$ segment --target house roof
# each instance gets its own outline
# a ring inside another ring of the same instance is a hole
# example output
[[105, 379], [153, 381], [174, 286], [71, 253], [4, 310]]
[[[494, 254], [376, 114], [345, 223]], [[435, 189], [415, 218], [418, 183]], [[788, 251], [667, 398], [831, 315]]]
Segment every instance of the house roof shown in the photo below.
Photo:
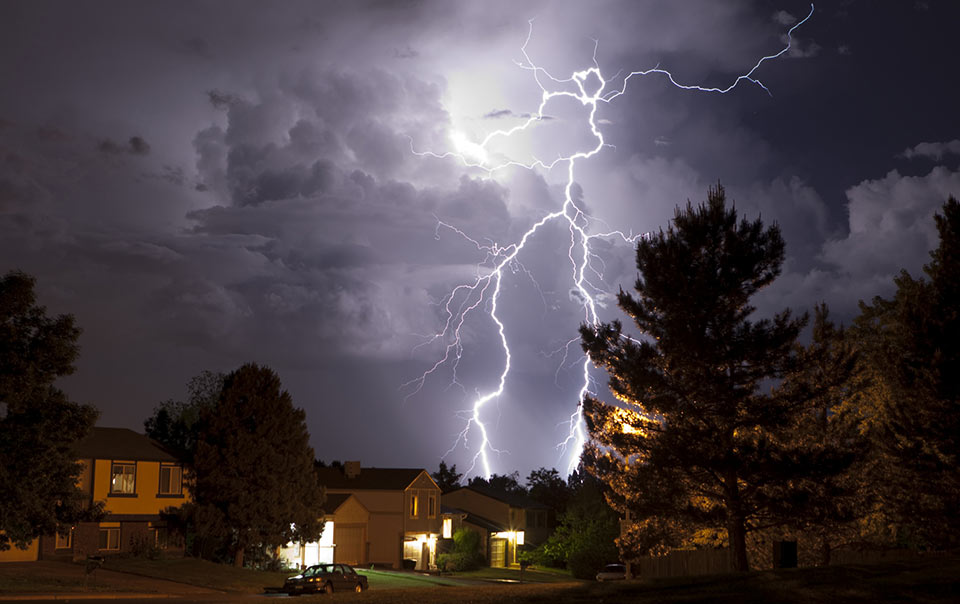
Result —
[[508, 493], [482, 485], [469, 485], [453, 491], [468, 490], [491, 498], [501, 502], [506, 503], [512, 507], [527, 509], [549, 509], [549, 507], [536, 501], [525, 495], [515, 494]]
[[320, 483], [329, 489], [376, 490], [404, 490], [427, 470], [414, 468], [361, 468], [358, 476], [350, 478], [346, 476], [342, 467], [325, 467], [316, 469]]
[[499, 532], [504, 531], [508, 528], [499, 523], [483, 517], [457, 508], [450, 507], [445, 505], [441, 505], [441, 514], [459, 515], [463, 517], [463, 521], [491, 532]]
[[74, 450], [80, 459], [117, 459], [143, 461], [175, 462], [179, 460], [164, 449], [160, 444], [144, 435], [126, 428], [94, 427], [88, 436], [77, 443]]
[[335, 513], [352, 495], [348, 493], [344, 493], [340, 494], [328, 494], [323, 505], [325, 513], [330, 514]]

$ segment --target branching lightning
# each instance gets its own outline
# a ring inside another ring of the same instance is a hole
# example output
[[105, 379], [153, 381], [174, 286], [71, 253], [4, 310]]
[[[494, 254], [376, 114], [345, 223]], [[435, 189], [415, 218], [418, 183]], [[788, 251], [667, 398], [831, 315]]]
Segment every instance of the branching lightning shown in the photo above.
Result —
[[[452, 383], [467, 392], [456, 376], [463, 351], [462, 331], [469, 316], [476, 312], [485, 312], [495, 325], [505, 359], [496, 385], [485, 392], [477, 392], [472, 408], [463, 413], [466, 424], [445, 456], [462, 444], [466, 447], [471, 427], [479, 431], [480, 439], [466, 475], [474, 473], [478, 465], [486, 478], [491, 475], [490, 455], [499, 452], [493, 445], [487, 425], [481, 416], [486, 406], [503, 394], [511, 368], [511, 352], [504, 324], [501, 319], [499, 299], [505, 269], [525, 271], [519, 258], [527, 242], [547, 223], [564, 220], [571, 236], [566, 255], [571, 265], [573, 286], [582, 305], [584, 321], [596, 326], [599, 322], [597, 295], [604, 291], [590, 280], [589, 274], [603, 277], [593, 263], [600, 260], [591, 250], [591, 242], [597, 239], [618, 237], [629, 244], [641, 236], [614, 231], [591, 233], [591, 225], [597, 222], [579, 207], [573, 196], [575, 168], [579, 161], [590, 159], [607, 146], [596, 118], [600, 103], [609, 103], [626, 92], [628, 84], [634, 77], [661, 74], [674, 86], [684, 90], [726, 94], [745, 81], [772, 93], [755, 75], [762, 65], [789, 52], [793, 43], [793, 32], [812, 16], [815, 7], [811, 3], [808, 15], [788, 29], [785, 45], [779, 52], [760, 58], [749, 71], [739, 76], [726, 88], [683, 84], [670, 72], [657, 66], [645, 70], [633, 71], [623, 77], [620, 87], [608, 90], [608, 80], [604, 78], [596, 58], [598, 43], [594, 43], [593, 66], [564, 78], [557, 78], [531, 60], [527, 48], [533, 33], [533, 20], [521, 50], [523, 60], [516, 63], [520, 68], [531, 71], [542, 95], [537, 111], [513, 128], [491, 131], [479, 142], [473, 142], [457, 131], [451, 134], [454, 150], [441, 153], [411, 149], [421, 157], [456, 158], [466, 167], [482, 170], [490, 175], [509, 167], [549, 171], [559, 166], [567, 168], [563, 202], [559, 209], [541, 217], [514, 244], [481, 243], [460, 229], [438, 219], [436, 233], [439, 239], [441, 230], [449, 230], [475, 246], [484, 256], [472, 281], [455, 286], [440, 302], [445, 321], [442, 330], [426, 338], [421, 346], [439, 341], [444, 343], [443, 354], [419, 377], [403, 385], [410, 390], [407, 398], [419, 392], [430, 377], [443, 366], [451, 366], [453, 374]], [[546, 162], [536, 159], [527, 163], [508, 158], [493, 160], [489, 148], [491, 142], [529, 129], [547, 117], [545, 110], [552, 100], [565, 97], [573, 99], [586, 107], [586, 123], [595, 141], [593, 146]], [[582, 381], [575, 410], [570, 414], [568, 435], [558, 446], [561, 455], [569, 453], [568, 471], [575, 469], [585, 442], [583, 403], [585, 396], [591, 392], [590, 358], [585, 355], [581, 358]], [[570, 347], [579, 340], [573, 337], [563, 348], [561, 367], [565, 366]]]

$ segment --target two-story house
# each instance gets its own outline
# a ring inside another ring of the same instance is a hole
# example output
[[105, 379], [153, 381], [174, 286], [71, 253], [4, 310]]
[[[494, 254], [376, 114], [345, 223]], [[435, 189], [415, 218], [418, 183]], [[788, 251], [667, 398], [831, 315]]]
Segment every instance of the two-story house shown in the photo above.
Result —
[[[441, 534], [440, 489], [425, 469], [361, 468], [360, 461], [350, 461], [341, 466], [318, 469], [320, 482], [326, 487], [328, 514], [333, 513], [332, 538], [332, 553], [334, 561], [367, 566], [371, 564], [400, 569], [406, 560], [417, 568], [424, 570], [435, 567], [436, 543]], [[350, 500], [340, 498], [352, 494]]]
[[45, 536], [40, 539], [39, 557], [45, 559], [76, 559], [91, 555], [106, 555], [132, 551], [138, 547], [157, 547], [162, 550], [183, 552], [182, 538], [170, 533], [160, 514], [166, 508], [179, 506], [190, 499], [184, 484], [182, 465], [177, 459], [148, 437], [125, 428], [94, 427], [89, 436], [78, 443], [75, 450], [82, 465], [79, 486], [91, 502], [104, 502], [105, 517], [99, 522], [80, 523], [64, 535]]
[[549, 526], [549, 508], [525, 496], [509, 494], [481, 486], [466, 486], [444, 494], [445, 516], [455, 520], [458, 511], [463, 526], [481, 533], [481, 541], [491, 566], [502, 567], [517, 563], [517, 548], [526, 544], [537, 545], [549, 538], [551, 530]]

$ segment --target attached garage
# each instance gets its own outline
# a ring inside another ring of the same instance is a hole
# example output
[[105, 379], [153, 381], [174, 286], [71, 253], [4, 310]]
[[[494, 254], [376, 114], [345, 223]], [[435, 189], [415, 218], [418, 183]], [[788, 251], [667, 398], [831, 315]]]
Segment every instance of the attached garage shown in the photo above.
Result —
[[366, 563], [366, 531], [364, 525], [344, 525], [336, 523], [334, 529], [334, 562], [354, 565], [361, 565]]

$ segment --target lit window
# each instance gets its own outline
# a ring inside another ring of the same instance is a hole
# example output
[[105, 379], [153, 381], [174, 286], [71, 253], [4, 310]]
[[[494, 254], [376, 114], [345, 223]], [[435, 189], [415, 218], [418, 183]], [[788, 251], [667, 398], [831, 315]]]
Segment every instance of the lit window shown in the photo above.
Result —
[[161, 465], [160, 470], [160, 475], [159, 494], [164, 495], [178, 495], [182, 494], [182, 467], [175, 465]]
[[100, 528], [99, 533], [99, 544], [98, 546], [100, 550], [120, 550], [120, 527], [111, 527], [109, 528]]
[[111, 471], [111, 479], [110, 494], [135, 494], [135, 489], [136, 467], [136, 463], [113, 463]]
[[418, 515], [418, 495], [411, 495], [410, 516], [412, 518], [416, 518]]
[[444, 518], [442, 525], [442, 533], [444, 539], [448, 539], [452, 538], [452, 518]]
[[432, 495], [428, 497], [428, 518], [436, 518], [436, 498]]
[[73, 530], [72, 526], [67, 533], [63, 535], [57, 533], [55, 540], [55, 549], [70, 549], [72, 544], [72, 538]]

